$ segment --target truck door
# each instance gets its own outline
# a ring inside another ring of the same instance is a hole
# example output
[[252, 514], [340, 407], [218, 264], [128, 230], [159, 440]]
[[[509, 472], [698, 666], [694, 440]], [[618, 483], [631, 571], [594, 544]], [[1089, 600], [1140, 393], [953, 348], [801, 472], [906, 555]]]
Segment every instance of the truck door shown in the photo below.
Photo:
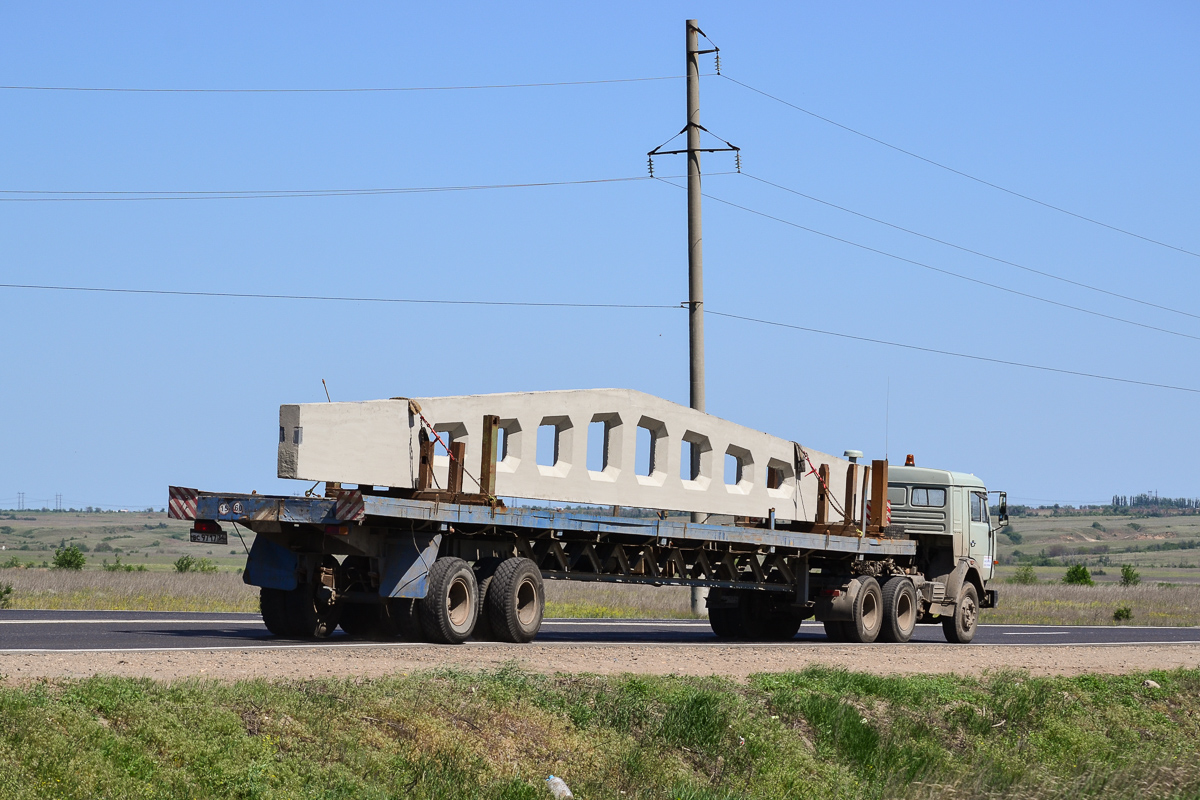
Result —
[[981, 490], [970, 490], [969, 554], [978, 564], [982, 573], [986, 578], [990, 578], [992, 571], [993, 552], [992, 533], [989, 517], [987, 494]]

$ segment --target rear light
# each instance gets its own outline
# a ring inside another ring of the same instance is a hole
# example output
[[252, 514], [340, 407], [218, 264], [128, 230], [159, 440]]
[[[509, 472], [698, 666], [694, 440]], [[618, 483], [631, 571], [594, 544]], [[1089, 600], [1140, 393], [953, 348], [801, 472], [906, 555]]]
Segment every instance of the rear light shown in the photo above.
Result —
[[193, 525], [192, 532], [201, 533], [219, 533], [223, 530], [216, 521], [206, 520], [196, 520]]
[[350, 534], [349, 525], [341, 524], [343, 525], [325, 525], [325, 531], [326, 535], [341, 536], [346, 536]]
[[820, 594], [824, 597], [832, 597], [834, 598], [842, 596], [842, 591], [838, 589], [823, 589]]

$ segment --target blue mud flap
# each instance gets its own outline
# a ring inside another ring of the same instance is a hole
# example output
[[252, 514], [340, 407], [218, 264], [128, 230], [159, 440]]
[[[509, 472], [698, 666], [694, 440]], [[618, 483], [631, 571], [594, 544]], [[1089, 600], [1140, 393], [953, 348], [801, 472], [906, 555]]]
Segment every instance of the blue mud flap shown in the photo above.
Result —
[[380, 596], [419, 599], [424, 598], [428, 588], [428, 572], [437, 558], [442, 536], [438, 534], [414, 534], [411, 538], [389, 542], [385, 552], [385, 566], [379, 590]]
[[295, 589], [298, 585], [296, 573], [299, 563], [297, 555], [287, 548], [271, 541], [264, 536], [257, 536], [250, 551], [242, 578], [246, 584], [267, 588], [288, 591]]

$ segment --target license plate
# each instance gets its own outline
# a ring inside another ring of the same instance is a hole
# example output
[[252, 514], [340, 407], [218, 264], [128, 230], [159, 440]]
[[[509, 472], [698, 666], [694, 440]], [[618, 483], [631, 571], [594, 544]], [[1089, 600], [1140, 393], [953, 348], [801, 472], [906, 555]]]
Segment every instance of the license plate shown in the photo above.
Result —
[[193, 531], [189, 533], [191, 543], [211, 544], [224, 545], [228, 544], [228, 537], [226, 532], [199, 532]]

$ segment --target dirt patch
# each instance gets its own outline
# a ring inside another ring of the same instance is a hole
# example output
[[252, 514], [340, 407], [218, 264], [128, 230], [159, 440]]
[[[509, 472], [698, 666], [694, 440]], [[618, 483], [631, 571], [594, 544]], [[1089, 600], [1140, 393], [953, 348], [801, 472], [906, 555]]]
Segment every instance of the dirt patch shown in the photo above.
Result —
[[1051, 646], [876, 645], [872, 646], [784, 645], [645, 646], [631, 645], [517, 645], [469, 644], [456, 647], [416, 645], [269, 648], [211, 651], [47, 653], [0, 653], [0, 681], [17, 684], [41, 678], [107, 675], [173, 680], [196, 677], [233, 681], [257, 678], [301, 679], [353, 676], [370, 677], [440, 668], [490, 669], [514, 662], [531, 671], [551, 673], [722, 675], [741, 680], [755, 673], [799, 670], [809, 665], [823, 665], [879, 674], [953, 673], [977, 676], [989, 671], [1016, 669], [1035, 675], [1119, 674], [1161, 669], [1200, 668], [1200, 644], [1161, 645]]

